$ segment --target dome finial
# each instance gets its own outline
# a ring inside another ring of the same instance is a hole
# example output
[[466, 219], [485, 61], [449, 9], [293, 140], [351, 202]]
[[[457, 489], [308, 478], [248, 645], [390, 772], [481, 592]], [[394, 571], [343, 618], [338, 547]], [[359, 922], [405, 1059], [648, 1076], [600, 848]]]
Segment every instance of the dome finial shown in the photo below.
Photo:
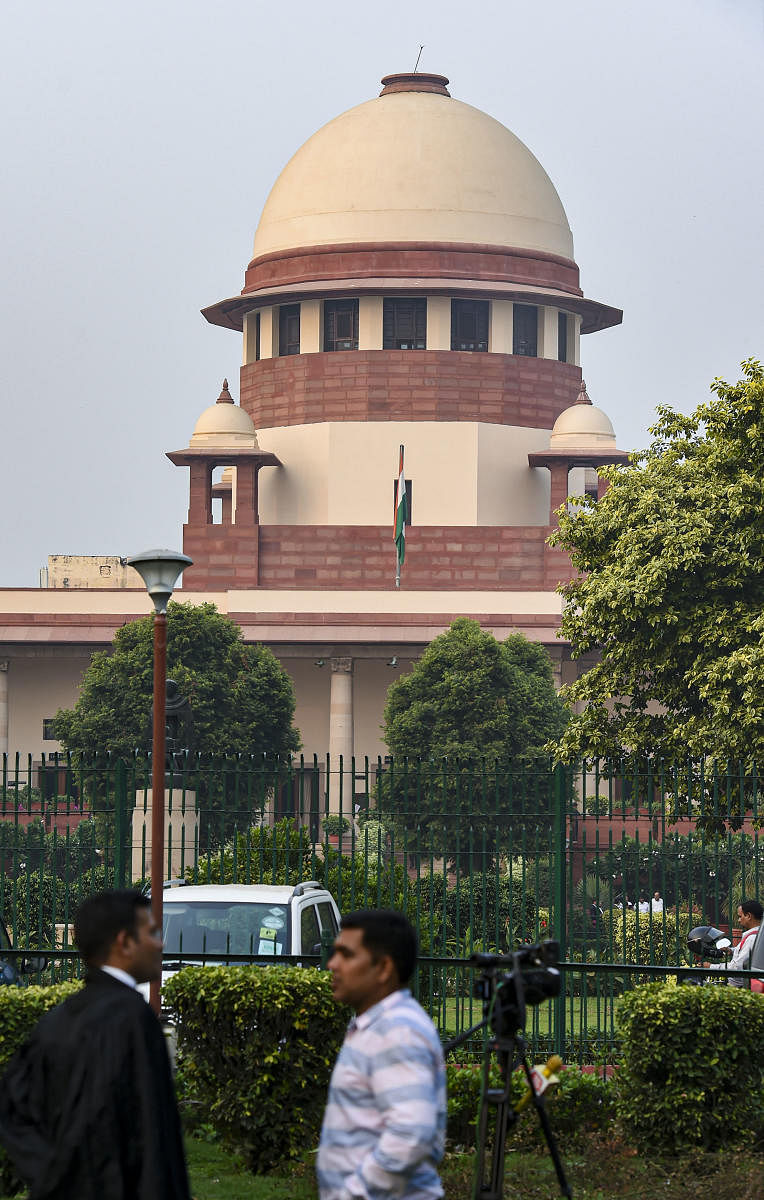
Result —
[[233, 404], [234, 402], [229, 390], [227, 378], [224, 378], [221, 392], [216, 403], [220, 404], [223, 403], [228, 403]]
[[591, 401], [586, 389], [586, 382], [582, 379], [579, 393], [575, 402], [577, 404], [587, 404], [591, 405]]
[[447, 77], [437, 74], [420, 72], [416, 69], [412, 72], [405, 72], [387, 75], [381, 79], [383, 88], [380, 94], [382, 96], [399, 92], [430, 92], [450, 97], [447, 87], [449, 81]]

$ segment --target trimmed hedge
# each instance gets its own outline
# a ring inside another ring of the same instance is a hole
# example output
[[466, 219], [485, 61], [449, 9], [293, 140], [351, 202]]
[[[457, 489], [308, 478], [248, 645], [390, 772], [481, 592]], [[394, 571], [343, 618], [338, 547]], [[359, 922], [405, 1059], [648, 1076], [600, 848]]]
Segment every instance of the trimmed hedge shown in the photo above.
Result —
[[698, 1145], [710, 1150], [726, 1148], [744, 1140], [749, 1145], [764, 1128], [764, 1004], [761, 997], [747, 990], [721, 986], [679, 987], [671, 983], [652, 983], [637, 988], [621, 997], [616, 1016], [622, 1047], [617, 1092], [617, 1112], [624, 1129], [640, 1151], [651, 1150], [676, 1154]]
[[[572, 1066], [560, 1071], [560, 1083], [545, 1093], [547, 1110], [553, 1132], [563, 1150], [580, 1146], [587, 1133], [606, 1130], [612, 1123], [615, 1113], [615, 1082], [591, 1072], [585, 1073]], [[475, 1063], [448, 1062], [447, 1067], [448, 1111], [447, 1133], [449, 1140], [458, 1145], [474, 1148], [482, 1078], [482, 1065]], [[538, 1149], [546, 1146], [535, 1110], [529, 1105], [521, 1114], [510, 1135], [510, 1145], [516, 1149]], [[524, 1072], [517, 1070], [512, 1075], [512, 1098], [515, 1103], [524, 1095], [527, 1087]], [[500, 1086], [498, 1067], [491, 1065], [490, 1086]]]
[[613, 961], [671, 966], [685, 965], [686, 953], [686, 939], [689, 932], [689, 918], [666, 912], [655, 912], [641, 913], [631, 910], [625, 911], [614, 910], [603, 912], [600, 917], [605, 940], [612, 938]]
[[410, 886], [417, 888], [421, 927], [427, 929], [431, 911], [436, 921], [441, 923], [440, 945], [436, 934], [435, 950], [457, 955], [470, 952], [471, 947], [465, 944], [465, 932], [470, 929], [473, 945], [481, 945], [503, 951], [513, 947], [519, 942], [535, 939], [536, 900], [532, 892], [524, 889], [521, 880], [504, 875], [486, 877], [484, 892], [480, 876], [476, 876], [473, 886], [471, 909], [469, 880], [463, 880], [461, 888], [449, 887], [442, 874], [424, 875]]
[[[7, 987], [0, 988], [0, 1075], [4, 1072], [10, 1059], [31, 1033], [40, 1017], [78, 990], [82, 985], [78, 980], [49, 987], [31, 986], [25, 988]], [[23, 1186], [15, 1173], [4, 1151], [0, 1149], [0, 1194], [12, 1195], [21, 1190]]]
[[243, 1156], [250, 1170], [256, 1173], [268, 1172], [302, 1155], [317, 1143], [330, 1075], [349, 1019], [349, 1010], [333, 1001], [328, 973], [313, 969], [277, 966], [187, 967], [171, 977], [162, 990], [165, 1003], [173, 1010], [179, 1024], [179, 1065], [187, 1094], [195, 1099], [223, 1142]]

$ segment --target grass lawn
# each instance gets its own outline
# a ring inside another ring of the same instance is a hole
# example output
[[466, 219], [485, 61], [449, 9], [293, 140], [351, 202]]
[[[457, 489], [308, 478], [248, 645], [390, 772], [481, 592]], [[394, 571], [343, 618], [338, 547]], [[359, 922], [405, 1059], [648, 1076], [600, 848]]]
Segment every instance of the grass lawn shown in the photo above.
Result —
[[[575, 1200], [657, 1200], [760, 1200], [764, 1193], [764, 1157], [747, 1150], [715, 1156], [696, 1152], [683, 1160], [658, 1160], [642, 1158], [621, 1143], [593, 1138], [584, 1151], [562, 1155]], [[217, 1146], [189, 1138], [187, 1145], [194, 1200], [297, 1200], [318, 1200], [310, 1165], [298, 1169], [297, 1175], [253, 1177], [235, 1168], [230, 1155]], [[560, 1194], [550, 1157], [509, 1151], [507, 1155], [505, 1197], [509, 1200], [547, 1200]], [[447, 1200], [471, 1200], [473, 1155], [448, 1155], [442, 1173]]]
[[[575, 1036], [589, 1029], [600, 1029], [603, 1033], [612, 1031], [614, 1008], [618, 998], [602, 995], [585, 997], [575, 996], [566, 998], [566, 1029], [570, 1035]], [[451, 1036], [479, 1022], [482, 1016], [482, 1006], [479, 1000], [460, 997], [446, 997], [439, 1005], [437, 1000], [432, 1003], [431, 1014], [440, 1031], [442, 1037]], [[552, 1006], [548, 1002], [528, 1010], [525, 1034], [530, 1042], [535, 1034], [543, 1037], [549, 1034], [552, 1021]], [[429, 1009], [429, 998], [425, 996], [422, 1001]]]
[[[621, 1142], [592, 1137], [584, 1149], [568, 1153], [561, 1147], [566, 1173], [576, 1200], [728, 1200], [760, 1200], [764, 1195], [764, 1155], [748, 1149], [713, 1155], [695, 1152], [683, 1159], [661, 1159], [640, 1157]], [[189, 1137], [187, 1148], [193, 1200], [318, 1200], [310, 1161], [288, 1176], [253, 1176], [247, 1173], [229, 1152], [217, 1145]], [[547, 1155], [514, 1152], [508, 1147], [505, 1172], [505, 1200], [550, 1200], [560, 1194], [552, 1163]], [[467, 1154], [448, 1154], [441, 1171], [447, 1200], [471, 1200], [474, 1156]]]

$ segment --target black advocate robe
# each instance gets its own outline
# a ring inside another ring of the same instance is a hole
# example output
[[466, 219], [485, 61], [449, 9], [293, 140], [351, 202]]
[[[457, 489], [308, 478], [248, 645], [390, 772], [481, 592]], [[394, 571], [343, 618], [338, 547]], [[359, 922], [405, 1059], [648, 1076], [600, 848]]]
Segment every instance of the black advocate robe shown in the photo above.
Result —
[[190, 1195], [178, 1114], [165, 1039], [154, 1012], [138, 992], [99, 970], [89, 972], [84, 989], [42, 1017], [28, 1040], [14, 1056], [0, 1084], [0, 1139], [21, 1177], [30, 1187], [30, 1200], [189, 1200]]

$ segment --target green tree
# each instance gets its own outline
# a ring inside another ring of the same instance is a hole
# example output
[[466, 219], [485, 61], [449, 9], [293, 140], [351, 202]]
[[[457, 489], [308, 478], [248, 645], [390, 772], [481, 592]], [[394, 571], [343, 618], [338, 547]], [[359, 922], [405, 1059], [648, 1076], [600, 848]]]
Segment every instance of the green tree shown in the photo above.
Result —
[[[245, 644], [238, 626], [209, 603], [200, 605], [169, 603], [167, 630], [167, 675], [177, 682], [180, 693], [189, 699], [193, 716], [193, 749], [203, 754], [286, 755], [299, 748], [299, 735], [293, 724], [295, 701], [292, 681], [268, 649]], [[115, 635], [112, 650], [95, 654], [83, 677], [79, 698], [72, 710], [59, 710], [55, 717], [54, 734], [70, 752], [85, 756], [106, 751], [129, 759], [136, 751], [150, 750], [153, 673], [153, 617], [147, 616], [122, 627]]]
[[743, 377], [732, 386], [717, 378], [710, 388], [717, 395], [687, 417], [661, 405], [650, 448], [634, 456], [630, 465], [606, 468], [611, 486], [601, 501], [585, 503], [576, 512], [558, 511], [559, 529], [550, 541], [568, 552], [579, 576], [561, 589], [566, 599], [561, 630], [576, 656], [598, 654], [598, 661], [564, 692], [578, 706], [560, 741], [560, 753], [566, 760], [588, 755], [658, 755], [672, 762], [689, 756], [764, 761], [764, 369], [751, 359], [742, 364]]
[[411, 672], [397, 680], [389, 689], [384, 712], [384, 738], [394, 757], [394, 769], [382, 776], [377, 791], [380, 810], [390, 805], [407, 830], [417, 829], [417, 850], [447, 851], [450, 858], [492, 856], [498, 848], [499, 824], [507, 830], [516, 816], [515, 826], [537, 824], [548, 816], [550, 797], [548, 761], [544, 755], [544, 744], [562, 734], [566, 719], [566, 711], [555, 690], [550, 659], [544, 648], [515, 633], [501, 643], [472, 619], [460, 618], [430, 644]]

